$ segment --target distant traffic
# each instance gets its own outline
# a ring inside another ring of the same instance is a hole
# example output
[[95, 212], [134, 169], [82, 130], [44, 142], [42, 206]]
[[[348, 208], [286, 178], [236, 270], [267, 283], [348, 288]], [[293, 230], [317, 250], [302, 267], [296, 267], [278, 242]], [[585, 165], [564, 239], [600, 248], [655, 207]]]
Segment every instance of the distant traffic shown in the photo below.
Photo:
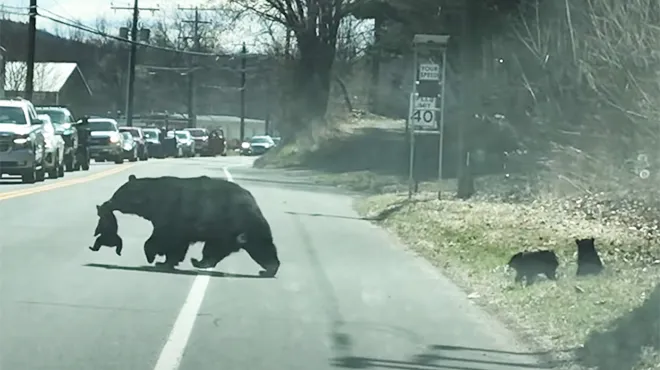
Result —
[[266, 135], [255, 136], [245, 141], [238, 148], [229, 148], [222, 129], [188, 128], [171, 130], [166, 127], [121, 127], [114, 118], [96, 117], [83, 117], [78, 120], [66, 106], [34, 106], [30, 101], [19, 98], [0, 100], [0, 177], [4, 175], [20, 177], [23, 183], [32, 183], [64, 177], [66, 172], [83, 171], [89, 170], [91, 161], [121, 164], [125, 162], [147, 161], [151, 158], [189, 158], [198, 156], [226, 156], [231, 150], [241, 155], [261, 155], [278, 145], [279, 139]]

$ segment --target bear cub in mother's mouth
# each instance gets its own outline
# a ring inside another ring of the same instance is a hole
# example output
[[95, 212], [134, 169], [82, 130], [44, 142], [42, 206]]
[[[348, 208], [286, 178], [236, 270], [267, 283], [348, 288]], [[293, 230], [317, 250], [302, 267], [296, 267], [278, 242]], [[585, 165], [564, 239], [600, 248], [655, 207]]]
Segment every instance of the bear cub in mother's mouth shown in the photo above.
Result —
[[117, 256], [121, 256], [121, 252], [123, 248], [123, 242], [121, 238], [118, 234], [118, 225], [116, 217], [113, 212], [105, 207], [97, 205], [97, 215], [99, 216], [99, 220], [95, 230], [94, 236], [98, 236], [93, 246], [89, 247], [91, 251], [98, 251], [102, 246], [115, 247]]

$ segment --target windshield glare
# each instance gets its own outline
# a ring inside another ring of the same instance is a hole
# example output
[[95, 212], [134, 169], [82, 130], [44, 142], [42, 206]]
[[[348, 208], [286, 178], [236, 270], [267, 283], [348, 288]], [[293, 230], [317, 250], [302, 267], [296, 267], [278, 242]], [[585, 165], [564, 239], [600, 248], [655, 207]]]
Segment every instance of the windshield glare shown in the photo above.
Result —
[[90, 121], [88, 127], [90, 131], [117, 131], [117, 129], [114, 123], [110, 121]]
[[66, 123], [67, 121], [67, 116], [64, 112], [57, 110], [51, 110], [37, 109], [37, 113], [40, 114], [44, 114], [49, 116], [53, 124], [59, 124]]
[[265, 143], [270, 144], [271, 142], [272, 141], [267, 138], [263, 137], [255, 137], [250, 140], [251, 143]]
[[150, 139], [154, 139], [158, 138], [158, 134], [154, 131], [143, 131], [144, 135], [144, 137]]
[[205, 130], [201, 129], [196, 129], [198, 130], [186, 130], [194, 137], [201, 137], [208, 136]]
[[120, 131], [127, 133], [134, 137], [139, 137], [139, 131], [134, 129], [121, 129]]
[[0, 123], [20, 124], [23, 125], [27, 124], [26, 118], [22, 108], [18, 107], [0, 107]]

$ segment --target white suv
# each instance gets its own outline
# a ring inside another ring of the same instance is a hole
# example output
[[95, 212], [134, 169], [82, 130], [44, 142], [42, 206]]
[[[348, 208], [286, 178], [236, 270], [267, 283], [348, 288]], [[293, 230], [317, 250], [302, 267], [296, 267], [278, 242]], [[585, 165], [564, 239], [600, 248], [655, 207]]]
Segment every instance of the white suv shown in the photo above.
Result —
[[43, 181], [45, 177], [44, 161], [46, 148], [42, 126], [44, 122], [39, 119], [33, 105], [30, 101], [22, 99], [15, 99], [11, 100], [0, 100], [0, 176], [4, 174], [21, 176], [24, 183], [33, 183], [37, 181]]

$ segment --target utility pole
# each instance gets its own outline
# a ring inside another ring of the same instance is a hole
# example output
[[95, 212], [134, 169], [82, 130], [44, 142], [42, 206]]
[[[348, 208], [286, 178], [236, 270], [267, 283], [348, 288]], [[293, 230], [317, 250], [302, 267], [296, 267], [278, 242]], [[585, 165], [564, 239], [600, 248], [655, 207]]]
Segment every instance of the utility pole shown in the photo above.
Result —
[[[196, 97], [197, 89], [194, 71], [196, 67], [196, 56], [190, 54], [189, 59], [189, 70], [186, 74], [188, 79], [188, 113], [189, 127], [196, 127]], [[194, 11], [194, 20], [184, 20], [183, 23], [191, 23], [193, 26], [193, 35], [190, 37], [193, 41], [193, 51], [198, 52], [202, 52], [201, 47], [200, 24], [210, 24], [211, 22], [200, 20], [200, 10], [208, 11], [213, 9], [200, 9], [199, 7], [187, 8], [178, 7], [179, 10], [190, 10]]]
[[240, 103], [241, 107], [240, 110], [241, 114], [240, 119], [240, 141], [243, 142], [245, 134], [245, 119], [246, 111], [245, 100], [246, 78], [247, 51], [245, 41], [242, 46], [241, 55], [241, 73], [240, 96]]
[[478, 42], [478, 35], [470, 25], [473, 23], [478, 24], [479, 20], [477, 17], [480, 13], [479, 5], [476, 0], [467, 0], [464, 4], [461, 23], [462, 23], [461, 39], [460, 44], [462, 85], [461, 88], [461, 99], [463, 103], [463, 112], [462, 119], [458, 127], [458, 136], [459, 158], [457, 178], [457, 197], [460, 199], [468, 199], [474, 194], [475, 190], [473, 175], [471, 169], [471, 164], [469, 138], [466, 136], [471, 132], [470, 128], [473, 126], [475, 102], [472, 95], [475, 90], [471, 89], [474, 87], [473, 80], [475, 75], [474, 70], [475, 64], [473, 61], [478, 58], [474, 54]]
[[25, 95], [25, 99], [32, 101], [33, 100], [34, 86], [34, 69], [36, 50], [36, 27], [37, 5], [37, 0], [30, 0], [28, 35], [28, 49], [26, 63], [26, 68]]
[[137, 58], [137, 36], [138, 32], [139, 10], [147, 10], [156, 11], [160, 9], [156, 8], [139, 8], [138, 0], [134, 0], [133, 8], [125, 7], [116, 7], [112, 6], [111, 9], [118, 10], [132, 10], [133, 12], [131, 34], [131, 42], [129, 58], [129, 63], [127, 83], [126, 117], [126, 125], [130, 127], [132, 124], [134, 112], [134, 94], [135, 74], [135, 70]]

